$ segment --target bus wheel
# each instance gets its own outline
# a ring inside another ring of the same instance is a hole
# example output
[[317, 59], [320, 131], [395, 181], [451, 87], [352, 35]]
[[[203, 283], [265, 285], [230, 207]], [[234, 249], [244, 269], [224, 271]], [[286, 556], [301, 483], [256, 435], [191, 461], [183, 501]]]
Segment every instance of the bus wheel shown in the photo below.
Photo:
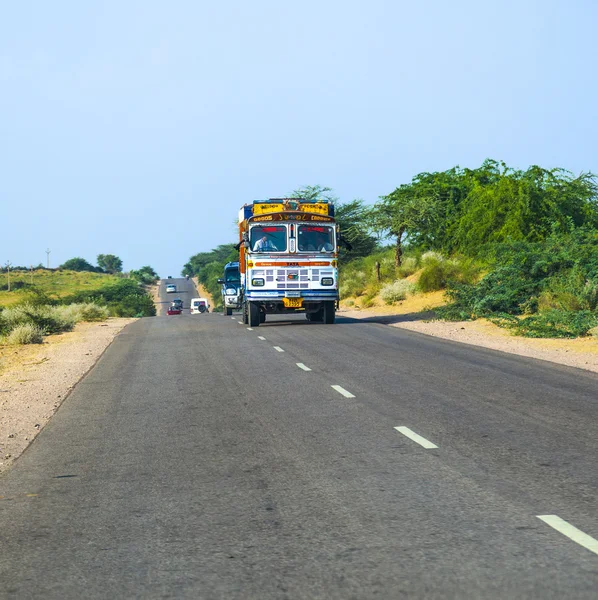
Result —
[[248, 324], [248, 303], [244, 303], [242, 309], [242, 320], [243, 324]]
[[254, 302], [249, 302], [249, 327], [258, 327], [260, 323], [260, 314], [259, 305]]
[[321, 308], [317, 311], [312, 313], [308, 313], [308, 320], [312, 322], [322, 322], [324, 317], [324, 310], [325, 309]]
[[335, 321], [335, 303], [332, 301], [327, 301], [323, 303], [323, 319], [325, 324], [333, 324]]

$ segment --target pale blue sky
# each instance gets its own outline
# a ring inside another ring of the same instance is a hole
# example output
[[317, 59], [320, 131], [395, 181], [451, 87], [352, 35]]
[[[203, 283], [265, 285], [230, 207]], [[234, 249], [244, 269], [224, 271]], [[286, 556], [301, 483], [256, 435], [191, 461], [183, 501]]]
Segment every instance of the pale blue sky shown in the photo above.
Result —
[[488, 156], [522, 169], [531, 164], [597, 172], [598, 3], [594, 0], [446, 1], [262, 0], [217, 2], [130, 0], [1, 2], [0, 7], [0, 202], [1, 206], [0, 263], [45, 264], [47, 247], [53, 267], [77, 255], [95, 264], [97, 253], [113, 253], [123, 258], [125, 270], [150, 264], [164, 277], [177, 274], [191, 255], [235, 240], [234, 224], [240, 205], [253, 199], [284, 195], [302, 185], [330, 185], [344, 202], [359, 197], [370, 204], [422, 171], [442, 170], [458, 165], [475, 168]]

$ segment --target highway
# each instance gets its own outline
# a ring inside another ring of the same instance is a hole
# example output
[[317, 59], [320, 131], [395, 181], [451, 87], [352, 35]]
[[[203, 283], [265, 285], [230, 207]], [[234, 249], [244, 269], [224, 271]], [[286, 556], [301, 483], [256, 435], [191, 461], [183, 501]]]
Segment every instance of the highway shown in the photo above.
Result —
[[261, 599], [476, 598], [596, 599], [598, 595], [598, 375], [588, 372], [433, 338], [379, 324], [338, 317], [335, 326], [307, 322], [304, 317], [272, 317], [253, 330], [242, 324], [240, 314], [188, 314], [193, 283], [176, 278], [181, 294], [161, 294], [165, 306], [172, 296], [184, 299], [184, 315], [140, 319], [122, 332], [10, 471], [0, 478], [0, 598], [257, 598]]

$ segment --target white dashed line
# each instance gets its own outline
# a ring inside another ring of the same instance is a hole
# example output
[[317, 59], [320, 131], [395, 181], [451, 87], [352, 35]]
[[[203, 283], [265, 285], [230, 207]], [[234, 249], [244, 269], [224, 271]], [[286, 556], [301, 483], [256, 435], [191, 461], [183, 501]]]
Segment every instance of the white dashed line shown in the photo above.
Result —
[[284, 352], [284, 351], [281, 347], [277, 346], [272, 347], [279, 352]]
[[258, 340], [259, 339], [263, 341], [264, 341], [267, 339], [263, 336], [258, 336]]
[[232, 318], [230, 319], [235, 320], [235, 317], [233, 316], [230, 317]]
[[394, 427], [398, 431], [415, 442], [427, 449], [438, 448], [436, 445], [414, 432], [410, 429], [404, 426]]
[[598, 555], [598, 541], [575, 527], [559, 517], [555, 515], [538, 515], [537, 518], [538, 518], [573, 541], [594, 553]]
[[304, 364], [302, 363], [296, 363], [297, 366], [301, 369], [305, 371], [311, 371], [311, 369]]
[[331, 387], [344, 396], [348, 398], [354, 398], [355, 396], [340, 386], [338, 385], [332, 385]]
[[253, 328], [248, 327], [247, 330], [249, 331], [253, 331]]

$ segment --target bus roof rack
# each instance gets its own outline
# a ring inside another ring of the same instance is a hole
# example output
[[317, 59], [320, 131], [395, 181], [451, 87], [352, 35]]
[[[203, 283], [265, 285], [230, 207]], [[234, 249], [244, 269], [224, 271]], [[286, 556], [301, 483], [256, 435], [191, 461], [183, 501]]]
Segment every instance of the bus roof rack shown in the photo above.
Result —
[[288, 198], [274, 198], [259, 200], [254, 200], [252, 204], [267, 203], [282, 203], [288, 200], [292, 201], [296, 201], [304, 203], [323, 203], [327, 204], [330, 202], [326, 199], [308, 199], [297, 197], [290, 197]]

